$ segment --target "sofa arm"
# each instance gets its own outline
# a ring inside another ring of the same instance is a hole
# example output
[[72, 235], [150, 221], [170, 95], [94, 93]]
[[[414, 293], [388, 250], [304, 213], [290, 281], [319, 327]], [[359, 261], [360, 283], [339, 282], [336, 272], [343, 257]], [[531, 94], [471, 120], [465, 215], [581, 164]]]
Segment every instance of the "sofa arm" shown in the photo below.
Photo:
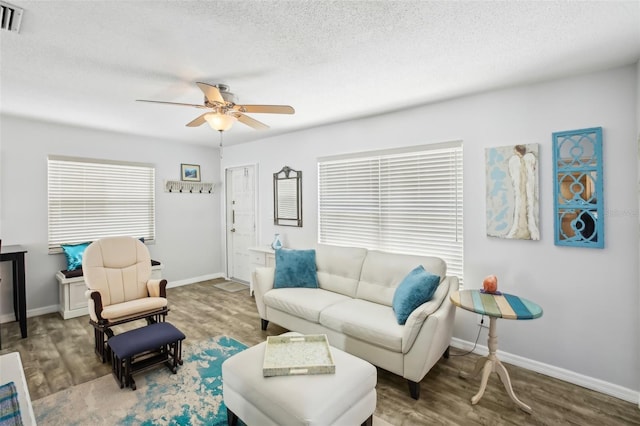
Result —
[[261, 319], [266, 319], [266, 306], [263, 297], [265, 293], [273, 288], [275, 273], [275, 268], [271, 267], [257, 267], [254, 271], [252, 276], [254, 285], [254, 294], [257, 307]]
[[447, 276], [439, 286], [436, 292], [431, 300], [421, 305], [412, 312], [405, 323], [402, 352], [406, 353], [410, 350], [418, 335], [424, 326], [429, 316], [433, 315], [451, 303], [449, 299], [449, 294], [458, 289], [459, 283], [458, 278], [454, 276]]
[[407, 352], [404, 351], [404, 340], [403, 343], [403, 353], [405, 354], [404, 365], [404, 377], [415, 382], [420, 382], [431, 368], [443, 355], [445, 351], [449, 346], [452, 338], [456, 308], [450, 300], [451, 294], [459, 289], [459, 281], [457, 277], [453, 276], [447, 276], [448, 287], [445, 297], [439, 307], [424, 320], [420, 329], [411, 346], [407, 348]]
[[166, 298], [166, 291], [167, 281], [164, 279], [149, 279], [147, 282], [147, 287], [148, 293], [150, 297], [159, 297]]

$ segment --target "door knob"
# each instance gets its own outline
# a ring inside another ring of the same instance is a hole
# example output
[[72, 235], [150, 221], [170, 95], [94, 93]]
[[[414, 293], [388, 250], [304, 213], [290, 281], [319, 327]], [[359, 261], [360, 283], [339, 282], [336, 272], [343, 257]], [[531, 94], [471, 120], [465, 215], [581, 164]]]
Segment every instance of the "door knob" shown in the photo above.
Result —
[[229, 231], [233, 233], [234, 232], [236, 232], [236, 230], [237, 229], [233, 228]]

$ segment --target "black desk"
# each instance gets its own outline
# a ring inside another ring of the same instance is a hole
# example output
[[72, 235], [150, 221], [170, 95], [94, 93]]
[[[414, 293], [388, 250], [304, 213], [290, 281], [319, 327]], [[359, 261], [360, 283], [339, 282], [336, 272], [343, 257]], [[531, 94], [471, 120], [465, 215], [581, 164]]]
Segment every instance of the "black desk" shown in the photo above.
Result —
[[19, 245], [1, 246], [0, 261], [11, 261], [13, 272], [13, 303], [16, 321], [19, 321], [22, 338], [27, 338], [27, 329], [25, 279], [25, 253], [28, 251]]

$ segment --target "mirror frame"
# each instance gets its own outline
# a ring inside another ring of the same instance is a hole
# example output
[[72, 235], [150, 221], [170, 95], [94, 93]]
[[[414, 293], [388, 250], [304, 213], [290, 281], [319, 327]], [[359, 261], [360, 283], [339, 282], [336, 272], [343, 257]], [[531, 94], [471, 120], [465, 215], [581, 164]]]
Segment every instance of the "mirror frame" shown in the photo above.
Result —
[[553, 142], [554, 222], [555, 244], [559, 246], [569, 246], [599, 248], [604, 248], [604, 224], [603, 171], [602, 148], [602, 127], [591, 128], [553, 133]]
[[[302, 172], [294, 170], [285, 165], [280, 171], [273, 174], [274, 198], [274, 225], [285, 226], [302, 227]], [[294, 180], [295, 188], [295, 199], [293, 203], [286, 203], [290, 205], [295, 203], [295, 212], [293, 217], [288, 217], [292, 213], [291, 208], [285, 209], [283, 204], [287, 201], [287, 197], [291, 197], [290, 191], [285, 192], [284, 184], [288, 184]]]

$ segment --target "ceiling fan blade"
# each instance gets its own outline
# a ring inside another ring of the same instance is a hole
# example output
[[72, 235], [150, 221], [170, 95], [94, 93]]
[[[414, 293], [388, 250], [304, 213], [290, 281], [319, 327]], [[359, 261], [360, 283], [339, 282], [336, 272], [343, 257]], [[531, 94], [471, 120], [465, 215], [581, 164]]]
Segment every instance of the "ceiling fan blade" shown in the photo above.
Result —
[[203, 108], [208, 109], [208, 107], [204, 105], [194, 104], [179, 103], [173, 102], [160, 101], [148, 100], [141, 100], [139, 99], [135, 101], [142, 102], [156, 103], [163, 104], [174, 105], [183, 106], [187, 106], [199, 108]]
[[206, 97], [210, 102], [216, 102], [224, 105], [226, 103], [224, 99], [220, 93], [219, 89], [216, 87], [205, 83], [197, 82], [198, 87], [200, 88]]
[[294, 114], [295, 112], [294, 108], [290, 106], [286, 105], [236, 105], [239, 111], [243, 112], [252, 113], [264, 113], [287, 114]]
[[261, 122], [243, 114], [238, 112], [239, 113], [234, 113], [233, 115], [237, 117], [238, 121], [242, 122], [242, 123], [251, 127], [257, 130], [269, 129], [269, 126]]
[[195, 119], [190, 122], [186, 124], [186, 126], [191, 127], [196, 127], [201, 125], [205, 123], [206, 122], [205, 117], [205, 116], [210, 113], [204, 113]]

